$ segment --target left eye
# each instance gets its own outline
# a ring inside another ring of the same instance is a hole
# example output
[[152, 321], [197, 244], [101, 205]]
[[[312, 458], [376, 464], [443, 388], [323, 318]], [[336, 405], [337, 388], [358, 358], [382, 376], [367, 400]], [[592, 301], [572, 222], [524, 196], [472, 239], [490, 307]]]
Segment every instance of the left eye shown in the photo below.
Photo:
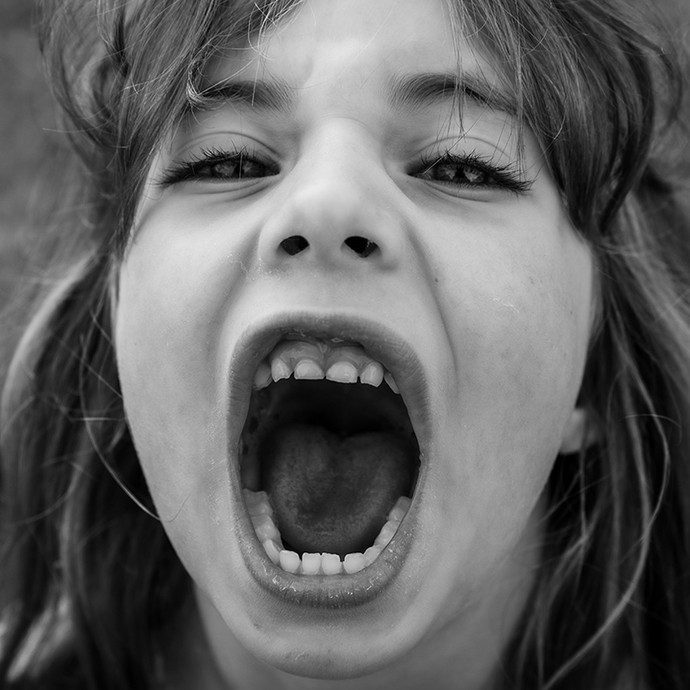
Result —
[[424, 180], [461, 187], [479, 189], [502, 189], [517, 192], [525, 192], [530, 188], [531, 184], [521, 178], [517, 171], [508, 166], [498, 166], [474, 155], [463, 157], [446, 154], [431, 160], [424, 160], [409, 173], [414, 177]]
[[231, 151], [204, 151], [198, 159], [185, 161], [175, 164], [164, 173], [161, 184], [166, 186], [190, 180], [203, 181], [236, 181], [254, 179], [276, 175], [280, 172], [278, 166], [274, 163], [262, 160], [258, 157], [244, 150], [232, 152]]
[[448, 161], [433, 164], [429, 166], [421, 172], [416, 175], [420, 178], [455, 184], [478, 185], [486, 185], [492, 183], [492, 177], [488, 172], [462, 162]]

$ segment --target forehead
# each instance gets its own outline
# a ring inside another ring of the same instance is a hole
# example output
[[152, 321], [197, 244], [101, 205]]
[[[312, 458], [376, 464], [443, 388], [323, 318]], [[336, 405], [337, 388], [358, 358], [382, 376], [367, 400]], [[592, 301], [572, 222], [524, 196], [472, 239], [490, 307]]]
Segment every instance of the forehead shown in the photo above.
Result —
[[360, 61], [375, 57], [387, 66], [394, 66], [399, 62], [418, 61], [435, 63], [439, 56], [452, 57], [453, 46], [449, 15], [444, 0], [343, 0], [307, 0], [299, 6], [291, 17], [266, 33], [258, 48], [270, 62], [272, 52], [279, 52], [283, 58], [288, 57], [292, 68], [298, 68], [306, 79], [316, 63], [325, 59], [341, 60], [346, 56], [354, 67]]
[[223, 60], [215, 63], [207, 75], [210, 84], [217, 84], [225, 80], [236, 80], [260, 82], [268, 78], [276, 79], [303, 98], [331, 95], [342, 103], [346, 98], [355, 98], [361, 90], [391, 90], [391, 86], [404, 74], [465, 74], [480, 77], [481, 82], [497, 90], [499, 80], [489, 64], [458, 33], [446, 0], [308, 0], [298, 4], [282, 19], [267, 26], [249, 42], [228, 51]]

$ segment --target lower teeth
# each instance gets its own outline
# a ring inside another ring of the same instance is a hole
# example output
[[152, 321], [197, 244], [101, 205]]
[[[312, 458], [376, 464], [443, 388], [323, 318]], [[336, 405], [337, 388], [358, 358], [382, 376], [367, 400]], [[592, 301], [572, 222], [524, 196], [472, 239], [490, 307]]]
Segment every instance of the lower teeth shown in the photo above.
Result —
[[245, 488], [244, 492], [245, 502], [256, 534], [270, 560], [286, 572], [302, 575], [322, 575], [353, 574], [372, 564], [384, 548], [390, 543], [411, 503], [409, 497], [401, 496], [388, 514], [388, 519], [381, 529], [372, 546], [362, 553], [348, 553], [342, 561], [337, 554], [325, 553], [303, 553], [301, 557], [295, 552], [284, 548], [280, 533], [273, 519], [273, 513], [268, 496], [264, 491], [255, 492]]

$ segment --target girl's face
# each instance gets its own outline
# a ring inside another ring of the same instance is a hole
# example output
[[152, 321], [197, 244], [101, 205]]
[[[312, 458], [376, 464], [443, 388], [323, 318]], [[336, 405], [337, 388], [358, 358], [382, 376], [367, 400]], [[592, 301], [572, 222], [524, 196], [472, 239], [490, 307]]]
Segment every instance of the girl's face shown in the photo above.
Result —
[[[571, 226], [537, 141], [529, 131], [519, 140], [510, 92], [494, 68], [454, 31], [443, 0], [307, 0], [293, 14], [217, 61], [207, 76], [216, 105], [189, 117], [155, 158], [119, 278], [116, 347], [126, 410], [137, 450], [164, 528], [194, 581], [203, 622], [219, 660], [231, 654], [236, 642], [270, 665], [298, 674], [337, 677], [370, 673], [394, 660], [432, 659], [436, 665], [446, 646], [467, 671], [493, 663], [524, 604], [538, 557], [545, 483], [559, 450], [574, 443], [580, 412], [575, 409], [592, 320], [592, 262], [590, 253]], [[244, 488], [268, 492], [280, 536], [265, 517], [250, 521], [249, 512], [266, 512], [266, 504]]]

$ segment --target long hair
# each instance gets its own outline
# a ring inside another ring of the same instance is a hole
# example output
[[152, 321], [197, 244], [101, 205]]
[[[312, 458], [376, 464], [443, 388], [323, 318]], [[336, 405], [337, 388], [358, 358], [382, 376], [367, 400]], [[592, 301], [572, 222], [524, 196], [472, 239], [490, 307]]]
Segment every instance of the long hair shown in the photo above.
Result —
[[[517, 690], [603, 688], [686, 688], [690, 682], [690, 345], [690, 209], [684, 205], [688, 189], [688, 133], [682, 126], [681, 70], [671, 42], [641, 0], [448, 0], [459, 32], [485, 52], [515, 93], [519, 122], [537, 135], [573, 223], [592, 248], [597, 272], [599, 311], [579, 400], [593, 420], [595, 443], [575, 456], [558, 457], [550, 478], [543, 553], [532, 595], [502, 662], [503, 685]], [[116, 277], [150, 161], [161, 140], [203, 96], [201, 81], [206, 64], [229, 43], [264, 31], [297, 4], [290, 0], [131, 0], [57, 0], [45, 3], [41, 37], [47, 67], [80, 163], [73, 185], [81, 194], [65, 232], [81, 237], [80, 249], [38, 305], [12, 360], [2, 397], [0, 555], [0, 685], [22, 678], [29, 685], [115, 690], [151, 687], [159, 680], [168, 636], [190, 605], [190, 582], [154, 513], [125, 420], [110, 330]]]

